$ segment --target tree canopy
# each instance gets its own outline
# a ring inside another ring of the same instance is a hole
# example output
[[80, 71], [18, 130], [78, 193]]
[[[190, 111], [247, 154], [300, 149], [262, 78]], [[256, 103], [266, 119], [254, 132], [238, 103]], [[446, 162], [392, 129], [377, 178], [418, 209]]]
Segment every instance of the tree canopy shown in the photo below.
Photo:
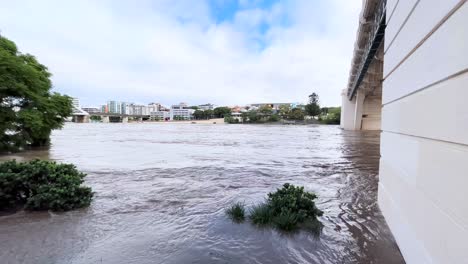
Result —
[[72, 113], [72, 106], [70, 97], [51, 92], [52, 84], [50, 79], [51, 75], [46, 67], [38, 62], [34, 56], [20, 53], [15, 43], [4, 37], [0, 36], [0, 151], [8, 151], [17, 150], [29, 145], [36, 146], [43, 146], [49, 143], [50, 134], [52, 130], [62, 127], [65, 118]]
[[319, 103], [319, 96], [315, 93], [311, 93], [313, 94], [309, 95], [309, 102], [305, 107], [307, 114], [314, 117], [319, 115], [321, 112], [320, 106]]
[[224, 118], [226, 116], [231, 115], [231, 109], [228, 107], [218, 107], [213, 110], [213, 114], [218, 118]]

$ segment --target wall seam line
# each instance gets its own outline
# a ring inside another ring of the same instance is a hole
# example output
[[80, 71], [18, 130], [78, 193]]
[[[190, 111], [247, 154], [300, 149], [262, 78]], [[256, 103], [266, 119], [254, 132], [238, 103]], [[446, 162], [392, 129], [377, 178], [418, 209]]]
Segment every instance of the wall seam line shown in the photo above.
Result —
[[[415, 183], [413, 187], [417, 190], [423, 195], [427, 198], [428, 201], [444, 215], [458, 227], [464, 231], [468, 231], [464, 222], [460, 217], [450, 214], [454, 213], [449, 210], [445, 209], [438, 205], [437, 200], [433, 199], [433, 195], [423, 189]], [[413, 184], [405, 178], [410, 174], [400, 168], [397, 168], [391, 167], [399, 173], [405, 177], [403, 177], [399, 176], [398, 178], [404, 183], [409, 186]], [[382, 186], [385, 186], [385, 184], [381, 183], [379, 178], [379, 184], [380, 182]], [[386, 162], [386, 164], [390, 164], [384, 160], [383, 162]]]
[[468, 144], [464, 143], [456, 142], [445, 140], [434, 138], [433, 138], [422, 136], [413, 135], [400, 132], [393, 131], [389, 130], [382, 130], [383, 133], [388, 133], [393, 134], [406, 136], [414, 138], [427, 140], [432, 141], [440, 142], [441, 143], [445, 143], [456, 146], [461, 147], [468, 147]]
[[388, 102], [382, 104], [382, 108], [383, 107], [396, 102], [405, 98], [413, 95], [444, 82], [462, 75], [466, 73], [468, 73], [468, 68], [467, 68], [455, 73], [436, 81], [421, 88], [415, 90], [410, 93], [407, 94], [392, 100]]
[[[420, 1], [421, 0], [417, 0], [416, 3], [415, 3], [407, 16], [394, 36], [390, 42], [388, 46], [384, 51], [384, 54], [388, 51], [398, 36], [401, 31], [404, 27], [413, 13]], [[395, 8], [396, 10], [396, 7]]]
[[384, 78], [382, 79], [384, 80], [386, 79], [395, 71], [420, 47], [447, 21], [453, 14], [465, 4], [467, 0], [462, 0], [456, 4], [455, 7], [450, 10], [431, 30], [428, 34], [426, 34], [420, 42], [416, 44], [416, 46], [412, 49], [409, 52]]
[[[395, 14], [395, 11], [397, 8], [400, 1], [401, 0], [397, 0], [397, 2], [394, 7], [389, 17], [387, 22], [386, 23], [387, 26], [391, 20], [391, 17], [392, 19], [394, 12]], [[388, 7], [387, 5], [386, 8]]]

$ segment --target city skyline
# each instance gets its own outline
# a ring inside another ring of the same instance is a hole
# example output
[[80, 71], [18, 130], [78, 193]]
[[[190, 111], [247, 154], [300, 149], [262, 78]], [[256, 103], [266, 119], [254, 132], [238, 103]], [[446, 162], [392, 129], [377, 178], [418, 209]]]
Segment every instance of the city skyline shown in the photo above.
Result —
[[111, 1], [83, 1], [68, 3], [53, 0], [23, 2], [11, 1], [2, 3], [0, 21], [2, 34], [15, 41], [22, 52], [34, 54], [51, 71], [55, 91], [80, 98], [84, 105], [95, 105], [110, 98], [143, 103], [148, 98], [156, 98], [163, 104], [186, 101], [198, 104], [213, 102], [222, 105], [231, 105], [260, 102], [305, 101], [311, 92], [319, 92], [323, 105], [340, 105], [340, 91], [346, 86], [361, 1], [306, 1], [300, 0], [278, 1], [216, 0], [198, 1], [196, 6], [189, 1], [142, 1], [137, 4]]

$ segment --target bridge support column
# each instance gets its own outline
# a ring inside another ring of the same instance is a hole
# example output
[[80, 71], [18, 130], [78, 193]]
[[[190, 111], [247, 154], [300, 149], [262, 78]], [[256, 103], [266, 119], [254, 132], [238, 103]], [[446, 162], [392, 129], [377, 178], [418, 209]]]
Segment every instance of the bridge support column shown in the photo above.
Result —
[[101, 119], [103, 123], [109, 123], [110, 121], [109, 116], [101, 116]]
[[342, 92], [342, 101], [340, 125], [342, 129], [349, 130], [353, 130], [354, 128], [354, 118], [356, 101], [355, 97], [351, 102], [348, 98], [346, 89], [345, 88]]
[[122, 123], [128, 123], [128, 117], [122, 117]]
[[361, 130], [362, 124], [363, 107], [364, 105], [365, 94], [362, 90], [358, 90], [356, 94], [356, 100], [354, 112], [354, 123], [353, 130]]
[[347, 95], [347, 90], [345, 89], [342, 93], [342, 102], [341, 117], [341, 121], [340, 125], [342, 129], [349, 130], [361, 130], [362, 122], [362, 118], [364, 106], [365, 92], [358, 90], [355, 97], [350, 101]]

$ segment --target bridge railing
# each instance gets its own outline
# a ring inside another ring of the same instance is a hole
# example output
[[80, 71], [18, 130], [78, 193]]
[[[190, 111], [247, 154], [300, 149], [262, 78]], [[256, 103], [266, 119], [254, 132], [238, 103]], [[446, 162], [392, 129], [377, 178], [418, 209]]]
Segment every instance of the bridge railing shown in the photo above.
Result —
[[362, 82], [373, 59], [384, 37], [386, 24], [385, 20], [386, 18], [386, 0], [380, 0], [376, 9], [375, 14], [370, 24], [371, 26], [370, 31], [368, 35], [364, 49], [363, 59], [360, 62], [357, 73], [354, 78], [348, 90], [348, 97], [351, 101], [359, 87]]

